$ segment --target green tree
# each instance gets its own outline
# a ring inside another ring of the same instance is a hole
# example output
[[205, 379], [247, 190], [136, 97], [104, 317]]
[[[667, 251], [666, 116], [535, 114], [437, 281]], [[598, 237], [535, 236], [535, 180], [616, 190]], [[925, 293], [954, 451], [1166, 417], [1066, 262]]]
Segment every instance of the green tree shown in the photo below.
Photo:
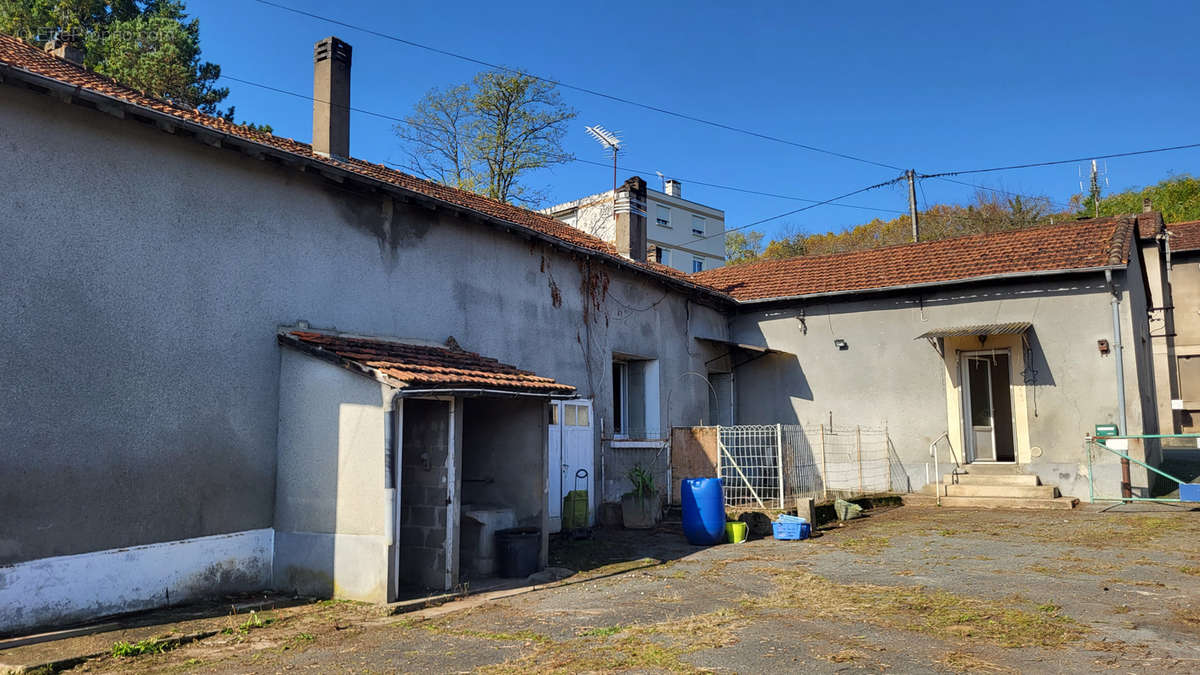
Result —
[[78, 41], [86, 51], [84, 66], [132, 88], [185, 105], [197, 108], [203, 113], [221, 116], [232, 123], [234, 108], [222, 111], [217, 107], [229, 94], [228, 88], [215, 86], [221, 72], [218, 65], [200, 59], [199, 20], [189, 19], [183, 0], [0, 0], [0, 32], [16, 35], [38, 46], [55, 37]]
[[753, 262], [761, 258], [763, 233], [755, 230], [740, 230], [728, 232], [725, 237], [726, 265], [733, 265]]
[[415, 105], [412, 113], [394, 129], [405, 144], [413, 171], [426, 178], [448, 185], [473, 191], [501, 201], [534, 204], [545, 196], [521, 180], [528, 172], [572, 160], [562, 147], [567, 122], [576, 116], [576, 111], [564, 103], [553, 85], [530, 76], [485, 70], [468, 83], [444, 90], [432, 89]]
[[[1149, 198], [1154, 209], [1162, 212], [1167, 223], [1195, 220], [1200, 220], [1200, 179], [1185, 174], [1165, 179], [1154, 185], [1138, 188], [1133, 188], [1101, 198], [1099, 212], [1101, 216], [1111, 216], [1142, 212], [1143, 200]], [[1085, 201], [1080, 194], [1073, 200], [1078, 205], [1079, 215], [1089, 217], [1093, 214], [1093, 205], [1089, 198]]]

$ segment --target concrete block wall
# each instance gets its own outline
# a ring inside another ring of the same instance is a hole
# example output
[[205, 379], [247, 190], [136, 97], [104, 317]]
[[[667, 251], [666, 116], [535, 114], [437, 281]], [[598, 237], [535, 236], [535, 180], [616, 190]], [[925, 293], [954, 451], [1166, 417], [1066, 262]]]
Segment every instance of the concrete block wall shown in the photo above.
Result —
[[408, 398], [404, 403], [404, 416], [400, 519], [400, 585], [442, 590], [445, 584], [446, 557], [445, 549], [448, 512], [449, 406], [448, 402]]

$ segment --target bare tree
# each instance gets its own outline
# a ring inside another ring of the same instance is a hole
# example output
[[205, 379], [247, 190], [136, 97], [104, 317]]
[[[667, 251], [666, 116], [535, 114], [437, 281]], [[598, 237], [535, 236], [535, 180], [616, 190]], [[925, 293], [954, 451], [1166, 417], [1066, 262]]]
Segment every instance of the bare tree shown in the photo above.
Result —
[[531, 204], [543, 196], [520, 181], [529, 171], [572, 160], [562, 147], [567, 122], [576, 116], [576, 111], [564, 104], [552, 84], [530, 76], [505, 72], [486, 71], [476, 75], [472, 82], [443, 91], [435, 89], [427, 93], [404, 123], [396, 125], [396, 132], [405, 143], [415, 171], [424, 177], [449, 185], [474, 191], [501, 201]]

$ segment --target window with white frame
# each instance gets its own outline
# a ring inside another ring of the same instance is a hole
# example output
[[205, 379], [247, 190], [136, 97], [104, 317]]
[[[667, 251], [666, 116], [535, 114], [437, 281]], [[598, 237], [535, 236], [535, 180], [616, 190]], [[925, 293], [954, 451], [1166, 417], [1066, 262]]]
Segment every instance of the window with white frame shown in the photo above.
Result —
[[659, 426], [659, 366], [657, 360], [614, 355], [612, 374], [612, 393], [613, 437], [619, 439], [654, 439], [663, 436]]
[[693, 257], [692, 264], [692, 271], [693, 273], [702, 271], [704, 268], [703, 258]]
[[705, 226], [705, 218], [697, 215], [692, 215], [692, 233], [698, 235], [704, 235], [706, 231]]
[[670, 207], [662, 204], [657, 204], [657, 214], [656, 221], [659, 226], [670, 227]]

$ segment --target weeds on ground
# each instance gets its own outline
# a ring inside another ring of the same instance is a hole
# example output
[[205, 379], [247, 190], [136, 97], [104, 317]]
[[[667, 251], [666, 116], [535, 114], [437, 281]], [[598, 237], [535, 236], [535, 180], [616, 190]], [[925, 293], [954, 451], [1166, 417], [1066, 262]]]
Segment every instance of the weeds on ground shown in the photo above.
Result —
[[270, 625], [275, 622], [274, 618], [263, 616], [256, 611], [252, 610], [246, 620], [240, 623], [236, 623], [235, 614], [229, 614], [230, 625], [221, 631], [228, 635], [238, 634], [245, 635], [256, 629], [263, 628]]
[[1086, 630], [1069, 618], [1062, 615], [1056, 606], [1044, 605], [1033, 611], [1023, 610], [1009, 603], [1003, 604], [920, 587], [890, 587], [865, 584], [840, 584], [804, 571], [785, 571], [766, 569], [777, 581], [777, 592], [764, 598], [747, 598], [742, 604], [752, 608], [789, 608], [822, 618], [859, 621], [946, 637], [953, 636], [985, 641], [1005, 647], [1043, 646], [1055, 647], [1080, 639]]
[[844, 538], [839, 538], [834, 541], [834, 545], [843, 550], [860, 555], [867, 554], [878, 554], [890, 546], [890, 541], [888, 537], [875, 535], [852, 536]]
[[114, 643], [111, 649], [112, 656], [117, 657], [134, 657], [146, 654], [157, 654], [162, 653], [171, 649], [175, 646], [172, 642], [156, 638], [149, 638], [135, 642], [121, 641]]
[[625, 630], [626, 626], [620, 624], [616, 624], [611, 626], [605, 627], [594, 628], [583, 630], [578, 634], [582, 637], [609, 637]]

